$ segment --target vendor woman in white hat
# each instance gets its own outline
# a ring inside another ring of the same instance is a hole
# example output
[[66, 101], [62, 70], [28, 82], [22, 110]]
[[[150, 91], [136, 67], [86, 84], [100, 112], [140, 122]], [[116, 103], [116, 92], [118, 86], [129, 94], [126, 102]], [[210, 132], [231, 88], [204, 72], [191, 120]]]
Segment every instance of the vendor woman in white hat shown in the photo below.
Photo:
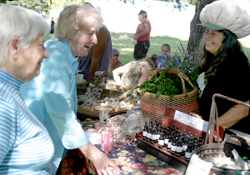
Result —
[[[238, 39], [245, 37], [250, 34], [250, 17], [246, 10], [241, 7], [231, 0], [219, 0], [207, 5], [203, 9], [200, 14], [200, 19], [203, 24], [198, 24], [206, 28], [201, 44], [201, 63], [200, 67], [201, 73], [197, 80], [201, 94], [199, 106], [200, 108], [200, 114], [203, 119], [208, 121], [209, 119], [212, 100], [212, 96], [217, 93], [248, 103], [250, 98], [250, 83], [249, 62]], [[247, 133], [250, 133], [250, 123], [249, 108], [220, 98], [216, 98], [215, 101], [217, 105], [219, 120], [219, 125], [226, 128], [230, 128]]]

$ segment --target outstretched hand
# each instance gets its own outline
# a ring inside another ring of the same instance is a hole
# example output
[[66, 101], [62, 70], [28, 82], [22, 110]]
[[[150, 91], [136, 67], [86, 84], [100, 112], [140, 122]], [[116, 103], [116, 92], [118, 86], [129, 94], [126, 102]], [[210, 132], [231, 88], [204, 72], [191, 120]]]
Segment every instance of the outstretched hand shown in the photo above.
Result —
[[89, 143], [79, 148], [84, 155], [91, 161], [96, 169], [98, 175], [114, 175], [121, 171], [120, 170], [118, 166], [116, 166], [114, 162], [109, 159], [106, 154], [105, 154], [98, 149], [90, 142]]

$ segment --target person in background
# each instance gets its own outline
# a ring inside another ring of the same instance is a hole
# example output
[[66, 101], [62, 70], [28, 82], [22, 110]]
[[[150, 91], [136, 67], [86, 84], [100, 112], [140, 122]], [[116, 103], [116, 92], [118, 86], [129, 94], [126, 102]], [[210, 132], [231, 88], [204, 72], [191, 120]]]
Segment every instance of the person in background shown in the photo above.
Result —
[[[110, 71], [112, 71], [119, 67], [123, 66], [124, 65], [119, 59], [120, 52], [115, 48], [113, 48], [112, 51], [112, 60], [110, 68]], [[109, 80], [113, 80], [113, 75], [112, 75], [107, 79]]]
[[[241, 45], [238, 39], [245, 37], [250, 34], [250, 16], [246, 10], [235, 2], [230, 0], [222, 0], [220, 1], [215, 1], [212, 3], [205, 6], [200, 14], [200, 19], [203, 24], [198, 24], [207, 28], [206, 29], [201, 44], [201, 62], [200, 69], [201, 73], [197, 80], [201, 92], [201, 96], [199, 102], [199, 106], [200, 114], [203, 119], [208, 121], [209, 118], [212, 100], [212, 96], [217, 93], [248, 103], [249, 103], [250, 97], [250, 85], [249, 62], [247, 57], [243, 50]], [[224, 127], [238, 130], [243, 132], [250, 133], [249, 125], [250, 121], [249, 112], [249, 108], [245, 106], [228, 101], [217, 97], [215, 100], [218, 109], [219, 125]]]
[[113, 174], [110, 168], [112, 167], [117, 170], [119, 169], [108, 157], [91, 143], [88, 138], [81, 125], [77, 120], [77, 102], [76, 79], [78, 63], [75, 58], [77, 56], [85, 56], [93, 45], [97, 43], [97, 32], [102, 26], [103, 20], [99, 11], [82, 5], [71, 5], [67, 7], [60, 13], [56, 28], [55, 38], [46, 41], [45, 46], [49, 53], [49, 59], [43, 62], [41, 72], [41, 74], [30, 82], [24, 84], [21, 88], [22, 95], [29, 108], [44, 125], [47, 129], [52, 139], [56, 149], [52, 162], [53, 174], [56, 174], [59, 165], [67, 150], [78, 149], [92, 162], [98, 174]]
[[[98, 43], [93, 46], [89, 51], [87, 56], [81, 57], [78, 58], [78, 64], [79, 62], [78, 70], [81, 70], [81, 74], [85, 74], [83, 78], [87, 81], [93, 81], [95, 74], [96, 71], [108, 71], [110, 67], [112, 55], [112, 43], [111, 36], [109, 31], [105, 25], [103, 25], [103, 26], [99, 31], [97, 35], [97, 37]], [[97, 10], [101, 11], [101, 9], [97, 2], [93, 1], [86, 1], [84, 2], [84, 6], [89, 6], [96, 9]]]
[[46, 129], [42, 124], [27, 107], [21, 96], [20, 87], [23, 83], [31, 80], [40, 73], [41, 64], [44, 58], [50, 57], [47, 51], [44, 47], [44, 37], [49, 31], [49, 26], [44, 18], [40, 16], [37, 12], [21, 7], [9, 5], [2, 5], [0, 8], [0, 90], [0, 136], [1, 140], [0, 145], [0, 174], [10, 174], [14, 175], [27, 174], [50, 174], [52, 173], [50, 161], [54, 153], [54, 148], [53, 143]]
[[[155, 54], [154, 54], [150, 57], [148, 57], [140, 61], [134, 61], [130, 62], [127, 64], [116, 69], [112, 72], [116, 84], [120, 86], [121, 86], [122, 89], [129, 90], [134, 90], [136, 86], [139, 86], [145, 81], [149, 78], [150, 72], [151, 70], [156, 69], [158, 63], [157, 58], [158, 60], [158, 56]], [[138, 88], [137, 90], [140, 94], [140, 90]]]
[[54, 36], [54, 32], [55, 22], [52, 16], [51, 21], [51, 26], [50, 30], [51, 38], [55, 37]]
[[[168, 67], [168, 63], [166, 63], [166, 59], [169, 62], [173, 60], [174, 59], [171, 59], [170, 53], [171, 49], [170, 45], [168, 43], [164, 43], [161, 47], [161, 54], [163, 55], [159, 55], [158, 58], [158, 64], [157, 69], [164, 69]], [[179, 65], [180, 64], [180, 60], [175, 62], [175, 66]]]
[[138, 18], [141, 23], [138, 26], [135, 34], [134, 35], [134, 40], [138, 40], [137, 41], [134, 48], [134, 58], [136, 61], [146, 57], [148, 51], [150, 46], [150, 41], [149, 41], [151, 29], [151, 25], [149, 20], [147, 18], [147, 12], [143, 10], [141, 10], [138, 15], [139, 15]]

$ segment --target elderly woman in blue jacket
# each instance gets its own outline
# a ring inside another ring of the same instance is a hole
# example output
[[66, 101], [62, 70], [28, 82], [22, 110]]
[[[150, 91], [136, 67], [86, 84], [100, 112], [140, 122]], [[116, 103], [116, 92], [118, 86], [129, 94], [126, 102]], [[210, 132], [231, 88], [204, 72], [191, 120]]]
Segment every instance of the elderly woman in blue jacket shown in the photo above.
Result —
[[77, 56], [86, 56], [90, 48], [97, 43], [97, 32], [102, 25], [103, 20], [99, 11], [95, 10], [94, 8], [90, 8], [79, 5], [72, 5], [65, 8], [60, 15], [56, 27], [55, 38], [51, 39], [44, 44], [49, 53], [49, 59], [43, 62], [41, 72], [39, 76], [29, 83], [23, 85], [21, 91], [24, 98], [30, 109], [45, 126], [48, 130], [55, 146], [56, 147], [55, 154], [52, 160], [53, 172], [55, 174], [60, 163], [67, 150], [78, 148], [88, 159], [92, 161], [98, 174], [112, 174], [110, 167], [112, 167], [118, 170], [118, 168], [113, 162], [109, 160], [107, 156], [94, 146], [89, 140], [86, 134], [77, 120], [76, 114], [77, 112], [77, 96], [75, 76], [77, 75], [77, 70], [78, 64], [75, 58]]

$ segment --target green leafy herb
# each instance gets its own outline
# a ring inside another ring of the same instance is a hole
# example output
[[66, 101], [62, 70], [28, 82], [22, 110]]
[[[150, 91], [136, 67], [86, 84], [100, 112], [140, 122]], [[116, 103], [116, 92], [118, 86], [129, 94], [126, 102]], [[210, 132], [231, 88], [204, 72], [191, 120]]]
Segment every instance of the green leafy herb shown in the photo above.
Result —
[[[181, 72], [185, 74], [194, 85], [197, 86], [197, 85], [196, 81], [199, 74], [198, 72], [199, 62], [198, 54], [193, 52], [194, 53], [188, 54], [188, 53], [184, 48], [182, 44], [180, 43], [182, 49], [181, 50], [178, 46], [179, 53], [176, 49], [174, 56], [169, 55], [167, 56], [171, 59], [168, 62], [166, 57], [165, 59], [167, 66], [167, 68], [163, 71], [162, 71], [157, 75], [158, 74], [153, 75], [150, 79], [141, 84], [142, 85], [135, 88], [139, 88], [142, 90], [142, 94], [146, 92], [150, 92], [151, 93], [156, 94], [156, 98], [157, 98], [161, 95], [171, 96], [170, 97], [172, 100], [174, 95], [178, 95], [183, 93], [182, 84], [181, 80], [179, 76], [170, 74], [166, 74], [167, 70], [172, 69], [176, 69]], [[185, 83], [187, 92], [189, 92], [193, 90], [191, 86], [187, 83]], [[175, 64], [177, 60], [181, 60], [181, 63], [177, 66], [175, 68]]]

